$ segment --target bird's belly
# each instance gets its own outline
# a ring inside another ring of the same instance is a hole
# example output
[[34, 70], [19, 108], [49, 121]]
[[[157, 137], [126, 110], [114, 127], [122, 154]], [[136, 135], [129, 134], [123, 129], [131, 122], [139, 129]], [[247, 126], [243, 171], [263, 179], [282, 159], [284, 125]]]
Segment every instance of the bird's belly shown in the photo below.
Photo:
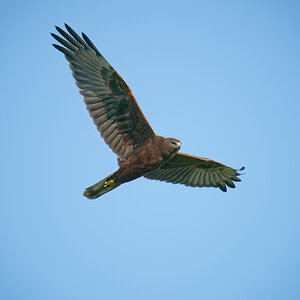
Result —
[[160, 166], [164, 160], [160, 159], [156, 159], [155, 157], [147, 157], [147, 156], [142, 159], [130, 159], [125, 162], [120, 168], [117, 172], [119, 180], [123, 183], [126, 182], [133, 180], [144, 175], [149, 172], [154, 170]]

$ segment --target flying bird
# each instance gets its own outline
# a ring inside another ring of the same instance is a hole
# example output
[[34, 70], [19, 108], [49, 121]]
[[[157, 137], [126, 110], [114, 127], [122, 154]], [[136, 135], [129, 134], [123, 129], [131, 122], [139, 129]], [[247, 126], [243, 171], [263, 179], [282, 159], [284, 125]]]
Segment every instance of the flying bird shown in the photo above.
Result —
[[94, 199], [125, 183], [142, 176], [149, 179], [157, 180], [194, 187], [217, 187], [226, 193], [226, 187], [235, 188], [234, 182], [241, 181], [239, 172], [245, 168], [237, 170], [212, 160], [189, 155], [178, 152], [181, 145], [180, 141], [174, 138], [168, 138], [156, 135], [146, 119], [129, 87], [116, 71], [106, 60], [87, 36], [83, 32], [81, 37], [69, 26], [65, 23], [66, 31], [56, 26], [57, 30], [61, 36], [51, 33], [52, 37], [62, 45], [53, 44], [53, 46], [64, 54], [69, 63], [73, 76], [85, 103], [87, 109], [105, 142], [118, 157], [118, 170], [85, 190], [83, 195], [90, 199]]

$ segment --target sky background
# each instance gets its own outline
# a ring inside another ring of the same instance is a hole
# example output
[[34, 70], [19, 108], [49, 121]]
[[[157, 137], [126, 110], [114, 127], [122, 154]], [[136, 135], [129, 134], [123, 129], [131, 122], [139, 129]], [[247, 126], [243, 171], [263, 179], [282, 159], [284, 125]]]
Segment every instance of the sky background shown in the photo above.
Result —
[[[0, 298], [6, 300], [120, 299], [141, 300], [155, 299], [256, 300], [300, 299], [300, 211], [299, 182], [300, 8], [299, 1], [55, 1], [11, 1], [1, 4], [0, 16], [1, 32], [1, 100], [0, 121], [1, 129], [0, 274]], [[62, 26], [65, 21], [78, 32], [84, 31], [131, 88], [146, 117], [157, 134], [182, 140], [182, 152], [213, 159], [235, 168], [246, 167], [245, 174], [236, 189], [224, 193], [215, 188], [193, 188], [141, 179], [126, 184], [92, 202], [82, 196], [84, 189], [117, 170], [116, 157], [104, 143], [88, 115], [64, 56], [51, 46], [54, 25]]]

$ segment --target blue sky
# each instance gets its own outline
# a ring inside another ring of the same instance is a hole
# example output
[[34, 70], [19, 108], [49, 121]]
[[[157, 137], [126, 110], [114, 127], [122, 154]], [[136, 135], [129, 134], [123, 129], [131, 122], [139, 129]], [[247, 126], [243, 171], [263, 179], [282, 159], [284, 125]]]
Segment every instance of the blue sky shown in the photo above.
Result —
[[[2, 192], [0, 204], [0, 299], [106, 299], [173, 299], [257, 299], [299, 299], [300, 254], [300, 203], [298, 187], [299, 154], [300, 40], [300, 6], [298, 1], [122, 1], [54, 1], [11, 2], [2, 5], [0, 22], [2, 30], [1, 57], [2, 106], [0, 113], [2, 147], [0, 155]], [[191, 188], [141, 179], [124, 185], [93, 202], [82, 196], [84, 189], [117, 170], [116, 158], [101, 139], [86, 111], [64, 56], [51, 46], [54, 25], [63, 26], [64, 21], [79, 32], [84, 31], [132, 89], [145, 115], [157, 134], [177, 138], [182, 141], [182, 152], [213, 159], [235, 168], [246, 167], [245, 174], [235, 190], [225, 193], [213, 188]]]

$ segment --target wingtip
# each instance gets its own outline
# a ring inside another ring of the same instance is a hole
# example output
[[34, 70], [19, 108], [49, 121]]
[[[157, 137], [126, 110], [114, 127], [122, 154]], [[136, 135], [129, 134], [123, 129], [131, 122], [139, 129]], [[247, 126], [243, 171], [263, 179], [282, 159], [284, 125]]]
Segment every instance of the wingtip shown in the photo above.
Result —
[[58, 26], [56, 25], [54, 26], [57, 32], [61, 33], [61, 31], [64, 31]]
[[238, 176], [243, 175], [245, 175], [245, 173], [239, 173], [240, 171], [244, 171], [245, 169], [244, 165], [243, 167], [238, 170], [235, 170], [239, 172], [236, 172]]
[[65, 28], [69, 31], [67, 32], [73, 31], [73, 29], [66, 23], [64, 23]]
[[227, 192], [227, 190], [226, 185], [223, 186], [219, 185], [218, 184], [219, 189], [223, 192]]
[[52, 43], [52, 46], [60, 51], [62, 50], [60, 49], [65, 49], [59, 45]]
[[82, 37], [86, 40], [86, 38], [88, 38], [84, 32], [81, 32]]
[[226, 180], [225, 181], [226, 185], [229, 187], [234, 189], [235, 187], [235, 185], [232, 180], [228, 179]]

